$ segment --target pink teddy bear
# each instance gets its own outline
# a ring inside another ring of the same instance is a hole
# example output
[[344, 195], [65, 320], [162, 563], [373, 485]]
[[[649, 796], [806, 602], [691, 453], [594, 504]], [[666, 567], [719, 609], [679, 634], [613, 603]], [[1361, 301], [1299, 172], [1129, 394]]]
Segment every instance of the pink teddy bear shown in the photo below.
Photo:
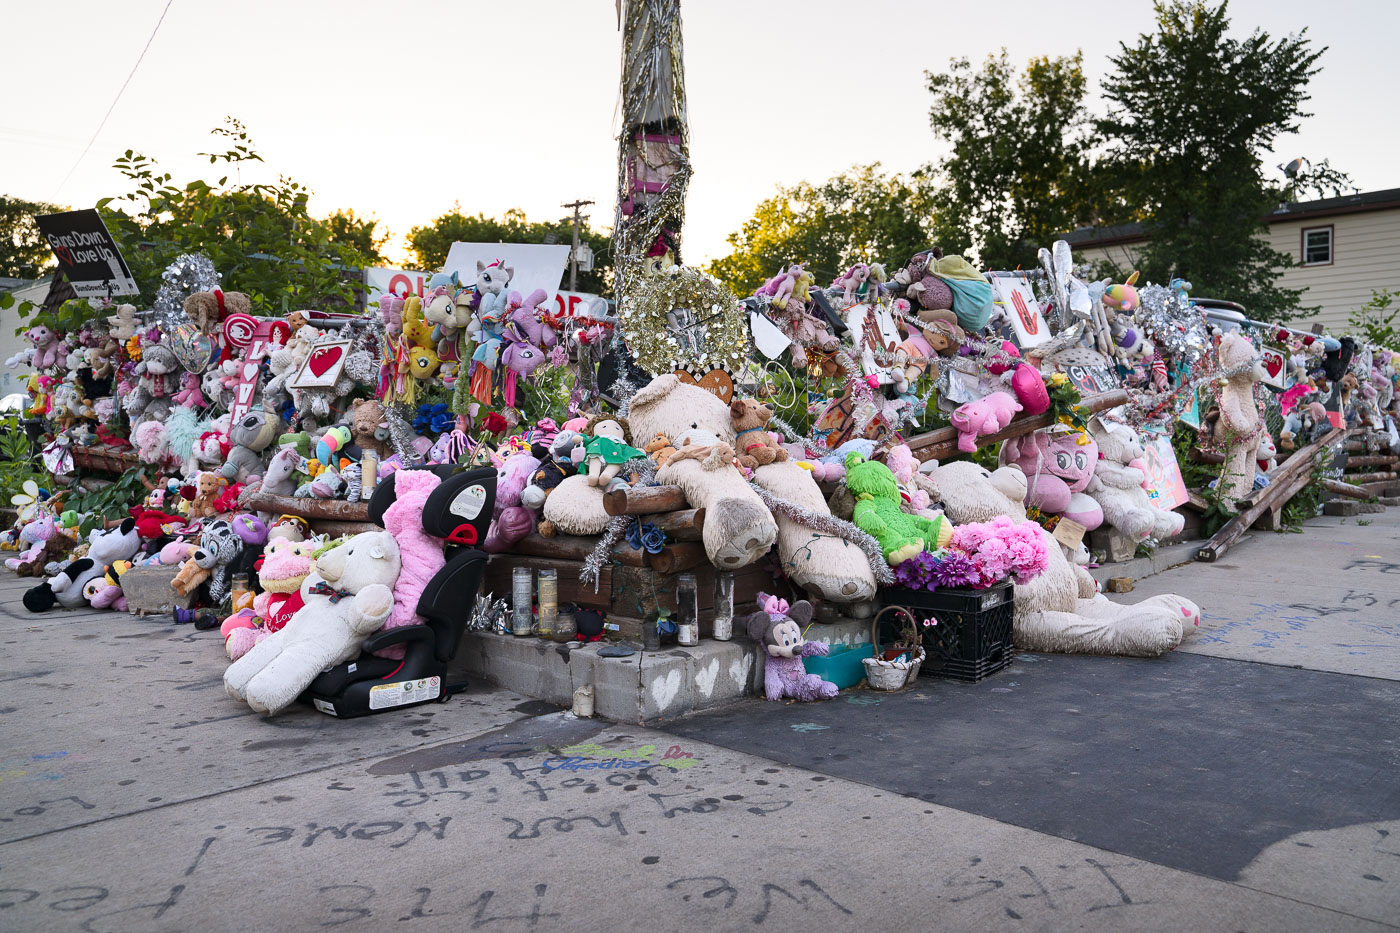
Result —
[[1007, 392], [994, 392], [979, 400], [961, 405], [950, 417], [950, 422], [959, 432], [958, 446], [960, 451], [970, 454], [977, 449], [976, 440], [978, 436], [994, 434], [1007, 427], [1015, 414], [1023, 410], [1023, 406]]

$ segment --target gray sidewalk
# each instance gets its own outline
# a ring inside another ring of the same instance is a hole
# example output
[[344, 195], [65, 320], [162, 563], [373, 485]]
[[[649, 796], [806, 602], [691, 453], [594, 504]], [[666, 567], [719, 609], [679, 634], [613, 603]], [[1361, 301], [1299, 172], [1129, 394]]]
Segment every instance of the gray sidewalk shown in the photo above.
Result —
[[1400, 927], [1400, 624], [1400, 512], [1388, 510], [1368, 525], [1319, 519], [1303, 536], [1260, 534], [1215, 565], [1192, 565], [1143, 581], [1125, 600], [1177, 589], [1206, 609], [1204, 628], [1176, 653], [1154, 661], [1031, 655], [977, 686], [926, 680], [898, 696], [851, 690], [826, 705], [779, 705], [756, 699], [651, 729], [572, 719], [502, 690], [474, 690], [447, 703], [343, 723], [301, 707], [266, 721], [224, 696], [218, 634], [105, 612], [28, 614], [17, 602], [27, 582], [0, 574], [0, 735], [0, 930], [281, 930], [285, 929], [678, 930], [1376, 930]]

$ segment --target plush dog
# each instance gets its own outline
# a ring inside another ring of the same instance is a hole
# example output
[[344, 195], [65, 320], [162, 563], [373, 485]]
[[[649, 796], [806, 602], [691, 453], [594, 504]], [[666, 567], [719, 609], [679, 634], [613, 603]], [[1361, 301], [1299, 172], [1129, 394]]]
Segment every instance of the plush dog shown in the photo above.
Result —
[[213, 518], [219, 514], [215, 504], [216, 500], [228, 482], [216, 473], [210, 472], [201, 472], [196, 475], [194, 486], [196, 494], [189, 506], [188, 514], [191, 519]]

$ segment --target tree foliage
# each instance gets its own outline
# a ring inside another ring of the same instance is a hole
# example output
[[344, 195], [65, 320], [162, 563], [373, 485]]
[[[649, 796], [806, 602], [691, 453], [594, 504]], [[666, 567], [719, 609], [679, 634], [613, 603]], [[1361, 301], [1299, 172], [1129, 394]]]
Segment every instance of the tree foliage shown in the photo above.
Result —
[[353, 209], [338, 209], [325, 220], [335, 242], [353, 247], [360, 252], [371, 265], [383, 265], [388, 261], [381, 251], [389, 239], [388, 231], [378, 232], [378, 219], [357, 217]]
[[947, 252], [973, 251], [985, 267], [1009, 269], [1030, 262], [1039, 246], [1047, 245], [1057, 235], [1096, 219], [1103, 196], [1092, 173], [1090, 124], [1084, 101], [1087, 87], [1081, 56], [1032, 59], [1019, 75], [1004, 49], [976, 68], [965, 58], [953, 58], [946, 73], [926, 73], [933, 100], [929, 121], [934, 132], [951, 144], [951, 152], [931, 167], [935, 233]]
[[38, 278], [49, 267], [55, 264], [49, 247], [34, 221], [34, 216], [67, 211], [67, 207], [44, 202], [32, 201], [0, 194], [0, 277], [23, 278]]
[[1270, 247], [1262, 235], [1268, 228], [1262, 219], [1273, 206], [1279, 190], [1264, 177], [1262, 156], [1280, 136], [1297, 130], [1308, 95], [1306, 89], [1324, 49], [1314, 48], [1304, 32], [1276, 40], [1258, 28], [1244, 39], [1231, 36], [1227, 2], [1214, 6], [1203, 0], [1157, 0], [1157, 31], [1139, 37], [1134, 45], [1121, 43], [1103, 87], [1109, 111], [1096, 125], [1109, 143], [1103, 165], [1115, 184], [1142, 215], [1151, 238], [1140, 256], [1144, 277], [1163, 282], [1176, 275], [1192, 281], [1196, 293], [1240, 301], [1256, 319], [1279, 320], [1298, 317], [1301, 290], [1282, 288], [1277, 280], [1292, 257]]
[[[443, 266], [453, 242], [490, 243], [538, 243], [553, 242], [566, 245], [572, 244], [572, 216], [556, 221], [530, 221], [521, 209], [510, 209], [502, 219], [490, 218], [481, 213], [474, 215], [465, 214], [457, 203], [451, 211], [438, 217], [430, 224], [412, 228], [407, 237], [420, 269], [435, 271]], [[594, 253], [593, 270], [578, 272], [579, 291], [601, 295], [611, 295], [613, 275], [613, 253], [610, 233], [596, 231], [581, 223], [580, 242], [589, 246]], [[568, 285], [567, 271], [562, 284]]]
[[776, 195], [761, 202], [740, 230], [727, 236], [733, 252], [711, 263], [707, 269], [738, 295], [748, 295], [787, 263], [802, 260], [824, 285], [855, 262], [901, 263], [929, 245], [929, 232], [923, 220], [928, 216], [928, 196], [923, 175], [884, 174], [876, 164], [855, 167], [820, 184], [803, 182], [789, 188], [780, 187]]
[[363, 287], [361, 269], [375, 258], [337, 236], [342, 233], [368, 240], [373, 247], [373, 221], [359, 221], [350, 214], [338, 221], [313, 218], [306, 209], [311, 189], [283, 175], [273, 184], [242, 182], [241, 170], [262, 161], [241, 122], [230, 118], [212, 133], [229, 147], [224, 152], [200, 153], [228, 172], [212, 184], [200, 179], [180, 185], [151, 158], [128, 149], [113, 166], [132, 184], [129, 192], [97, 202], [105, 221], [121, 247], [145, 300], [155, 296], [163, 271], [178, 254], [202, 252], [209, 256], [226, 287], [248, 293], [257, 311], [270, 312], [351, 304]]

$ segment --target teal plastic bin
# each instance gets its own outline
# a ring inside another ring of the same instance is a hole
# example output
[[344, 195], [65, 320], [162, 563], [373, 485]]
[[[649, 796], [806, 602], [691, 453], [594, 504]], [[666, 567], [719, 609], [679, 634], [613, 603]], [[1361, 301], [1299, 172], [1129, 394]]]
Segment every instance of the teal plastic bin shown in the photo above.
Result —
[[854, 645], [834, 644], [829, 646], [829, 653], [825, 656], [811, 656], [803, 659], [804, 667], [807, 673], [816, 675], [835, 684], [840, 689], [852, 688], [865, 680], [866, 676], [863, 659], [871, 656], [873, 645], [869, 642], [862, 642]]

